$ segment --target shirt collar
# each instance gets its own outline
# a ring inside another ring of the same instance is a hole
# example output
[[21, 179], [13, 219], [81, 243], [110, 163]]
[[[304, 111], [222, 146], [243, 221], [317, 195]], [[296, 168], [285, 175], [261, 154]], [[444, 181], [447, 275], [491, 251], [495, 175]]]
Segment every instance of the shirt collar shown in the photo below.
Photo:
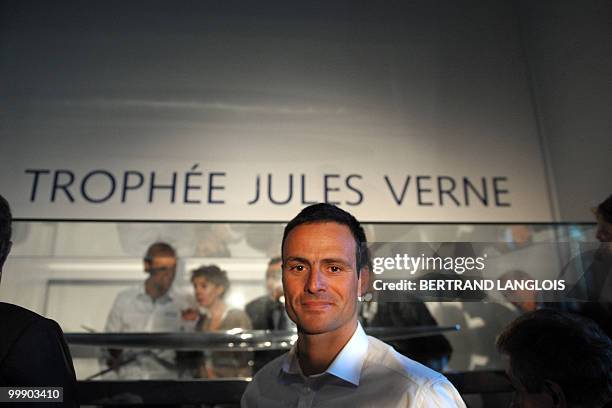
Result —
[[[165, 294], [158, 298], [154, 300], [154, 302], [165, 303], [173, 300], [173, 287], [171, 287]], [[146, 293], [145, 284], [143, 283], [144, 284], [138, 286], [138, 296], [141, 298], [145, 299], [145, 298], [153, 301], [153, 299]]]
[[[368, 341], [367, 336], [359, 322], [358, 323], [355, 332], [330, 365], [325, 372], [358, 386], [362, 367], [367, 355], [368, 345]], [[290, 350], [283, 362], [282, 371], [289, 374], [298, 374], [303, 376], [297, 356], [297, 343]]]

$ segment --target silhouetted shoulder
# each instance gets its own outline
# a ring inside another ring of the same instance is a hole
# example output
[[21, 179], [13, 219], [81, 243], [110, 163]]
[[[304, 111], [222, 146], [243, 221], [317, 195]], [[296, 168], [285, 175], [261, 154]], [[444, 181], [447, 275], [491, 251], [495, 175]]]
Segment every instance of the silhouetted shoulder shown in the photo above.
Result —
[[9, 386], [15, 385], [26, 386], [61, 386], [64, 390], [64, 406], [78, 406], [76, 400], [76, 378], [71, 357], [60, 326], [55, 322], [24, 308], [14, 305], [0, 302], [0, 360], [0, 386]]
[[36, 322], [42, 322], [47, 319], [40, 315], [22, 307], [8, 303], [0, 302], [0, 333], [3, 333], [0, 337], [0, 365], [6, 356], [13, 343], [26, 331], [28, 327]]

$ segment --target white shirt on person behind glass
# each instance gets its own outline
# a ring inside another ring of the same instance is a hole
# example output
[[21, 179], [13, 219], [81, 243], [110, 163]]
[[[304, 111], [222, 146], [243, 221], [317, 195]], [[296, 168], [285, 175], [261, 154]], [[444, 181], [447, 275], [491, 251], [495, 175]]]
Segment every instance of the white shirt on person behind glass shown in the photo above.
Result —
[[264, 407], [269, 408], [283, 407], [314, 408], [351, 407], [374, 407], [378, 408], [397, 407], [422, 408], [465, 408], [465, 404], [452, 384], [442, 375], [400, 354], [387, 344], [373, 337], [366, 335], [359, 323], [356, 331], [325, 372], [317, 375], [306, 376], [302, 374], [296, 354], [296, 345], [287, 353], [269, 363], [257, 373], [243, 395], [241, 403], [242, 408]]
[[[184, 330], [181, 318], [181, 306], [180, 295], [171, 290], [159, 298], [154, 300], [146, 292], [143, 284], [125, 289], [118, 294], [114, 302], [106, 322], [105, 332], [177, 332]], [[176, 378], [176, 371], [168, 367], [174, 363], [175, 352], [171, 350], [160, 350], [154, 349], [147, 351], [139, 349], [124, 349], [122, 357], [123, 361], [136, 355], [135, 361], [122, 366], [116, 374], [119, 379], [153, 379]]]

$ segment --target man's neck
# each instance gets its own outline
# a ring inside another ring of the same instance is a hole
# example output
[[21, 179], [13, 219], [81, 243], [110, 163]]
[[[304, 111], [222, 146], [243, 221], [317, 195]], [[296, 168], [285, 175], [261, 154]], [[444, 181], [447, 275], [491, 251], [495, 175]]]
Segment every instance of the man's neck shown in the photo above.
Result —
[[336, 357], [348, 342], [355, 332], [357, 325], [357, 320], [356, 320], [334, 331], [321, 334], [306, 334], [300, 331], [297, 343], [297, 355], [301, 370], [304, 375], [308, 376], [322, 373], [326, 371]]
[[221, 299], [217, 299], [209, 308], [208, 306], [208, 311], [211, 317], [218, 317], [222, 316], [225, 311], [225, 304]]
[[160, 293], [159, 289], [157, 287], [154, 282], [153, 282], [149, 279], [147, 279], [144, 284], [145, 288], [145, 293], [155, 301], [161, 297], [162, 297], [164, 293]]

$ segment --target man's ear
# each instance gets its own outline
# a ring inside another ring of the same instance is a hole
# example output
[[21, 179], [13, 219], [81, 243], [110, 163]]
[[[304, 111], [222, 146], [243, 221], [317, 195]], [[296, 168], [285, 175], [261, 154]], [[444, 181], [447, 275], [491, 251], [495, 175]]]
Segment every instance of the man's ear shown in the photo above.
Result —
[[358, 286], [359, 284], [358, 291], [359, 291], [358, 296], [362, 297], [366, 294], [369, 288], [369, 266], [365, 266], [361, 268], [359, 275]]
[[547, 393], [550, 395], [553, 402], [553, 408], [566, 408], [567, 406], [566, 398], [562, 389], [557, 383], [550, 380], [545, 380], [544, 385]]
[[144, 272], [150, 274], [151, 272], [151, 268], [152, 266], [150, 261], [146, 259], [144, 259], [143, 262]]

